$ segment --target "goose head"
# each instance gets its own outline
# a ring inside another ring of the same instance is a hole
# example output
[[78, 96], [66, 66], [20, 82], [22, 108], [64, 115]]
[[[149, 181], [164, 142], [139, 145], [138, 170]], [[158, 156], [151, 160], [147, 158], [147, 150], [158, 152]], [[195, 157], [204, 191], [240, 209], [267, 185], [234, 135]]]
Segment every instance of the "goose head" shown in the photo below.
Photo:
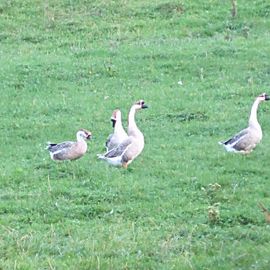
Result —
[[85, 129], [80, 129], [77, 133], [77, 139], [79, 140], [83, 139], [84, 140], [90, 140], [92, 136], [91, 132]]
[[119, 109], [115, 109], [112, 114], [111, 119], [113, 128], [114, 128], [117, 121], [121, 121], [121, 111]]
[[138, 101], [133, 105], [135, 109], [136, 110], [145, 109], [149, 107], [145, 104], [144, 100], [140, 100]]
[[256, 98], [259, 99], [261, 101], [266, 101], [270, 100], [270, 96], [268, 94], [264, 93], [263, 93]]

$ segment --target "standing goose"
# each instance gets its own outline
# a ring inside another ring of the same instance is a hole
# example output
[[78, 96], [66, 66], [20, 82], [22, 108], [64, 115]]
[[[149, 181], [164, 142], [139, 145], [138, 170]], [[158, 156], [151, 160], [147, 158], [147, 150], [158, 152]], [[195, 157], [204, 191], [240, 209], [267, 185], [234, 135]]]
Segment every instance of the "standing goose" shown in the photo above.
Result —
[[121, 112], [119, 109], [117, 109], [113, 111], [111, 119], [114, 130], [114, 133], [110, 134], [109, 137], [108, 137], [105, 145], [107, 149], [107, 151], [109, 151], [116, 147], [122, 142], [126, 139], [128, 138], [128, 136], [122, 125]]
[[144, 100], [140, 100], [133, 105], [130, 110], [128, 118], [128, 137], [121, 143], [115, 148], [109, 151], [103, 155], [98, 155], [99, 159], [105, 160], [110, 164], [116, 166], [122, 166], [126, 169], [130, 163], [141, 153], [144, 147], [144, 137], [142, 133], [138, 128], [135, 121], [135, 113], [139, 110], [144, 109], [149, 107], [142, 101]]
[[58, 161], [69, 160], [73, 160], [77, 159], [81, 157], [86, 153], [87, 149], [87, 144], [85, 140], [87, 140], [91, 139], [91, 132], [84, 129], [81, 129], [76, 133], [77, 141], [67, 141], [60, 143], [56, 144], [48, 143], [47, 149], [48, 149], [52, 160]]
[[257, 112], [260, 102], [265, 101], [270, 99], [269, 94], [268, 96], [265, 92], [256, 98], [251, 109], [251, 111], [249, 119], [249, 124], [247, 128], [243, 130], [238, 133], [233, 137], [224, 142], [220, 142], [218, 143], [223, 145], [227, 151], [232, 152], [238, 152], [244, 154], [249, 154], [256, 146], [261, 140], [262, 138], [262, 132], [260, 124], [258, 123], [257, 116]]

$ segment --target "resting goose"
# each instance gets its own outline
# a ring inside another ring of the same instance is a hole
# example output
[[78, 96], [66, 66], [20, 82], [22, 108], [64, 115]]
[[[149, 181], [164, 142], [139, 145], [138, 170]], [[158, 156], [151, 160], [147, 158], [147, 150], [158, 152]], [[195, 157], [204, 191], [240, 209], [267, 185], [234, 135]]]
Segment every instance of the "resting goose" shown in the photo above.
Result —
[[87, 144], [85, 140], [87, 140], [91, 139], [91, 132], [84, 129], [80, 129], [76, 135], [77, 139], [76, 143], [75, 141], [66, 141], [58, 144], [48, 143], [47, 149], [48, 149], [52, 160], [58, 161], [69, 160], [73, 160], [77, 159], [81, 157], [86, 153], [87, 149]]
[[249, 124], [247, 128], [241, 131], [231, 138], [224, 142], [218, 142], [223, 145], [227, 151], [232, 152], [238, 152], [244, 154], [249, 154], [256, 146], [261, 140], [262, 138], [262, 132], [260, 124], [258, 123], [257, 116], [257, 110], [260, 103], [260, 102], [265, 101], [270, 99], [270, 95], [269, 97], [266, 93], [263, 93], [256, 98], [251, 109], [251, 111], [249, 119]]
[[105, 145], [107, 149], [107, 151], [109, 151], [116, 147], [123, 141], [128, 138], [128, 136], [122, 125], [121, 112], [119, 109], [116, 109], [115, 111], [114, 109], [111, 119], [114, 130], [114, 133], [110, 134], [109, 137], [108, 137]]
[[148, 108], [142, 99], [133, 105], [130, 110], [128, 118], [128, 137], [121, 143], [115, 148], [109, 151], [103, 155], [98, 155], [99, 159], [105, 160], [110, 164], [116, 166], [122, 166], [126, 169], [130, 163], [141, 153], [144, 147], [144, 137], [142, 133], [138, 128], [135, 121], [135, 114], [138, 110]]

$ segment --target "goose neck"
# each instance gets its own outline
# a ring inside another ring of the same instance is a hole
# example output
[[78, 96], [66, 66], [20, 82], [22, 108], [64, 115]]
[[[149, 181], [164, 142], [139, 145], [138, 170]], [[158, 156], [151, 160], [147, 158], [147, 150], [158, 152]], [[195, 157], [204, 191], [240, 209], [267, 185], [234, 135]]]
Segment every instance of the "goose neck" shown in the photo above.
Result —
[[131, 130], [138, 129], [135, 121], [135, 117], [136, 109], [132, 106], [129, 113], [128, 122], [128, 127], [129, 133]]
[[260, 103], [260, 100], [258, 99], [256, 99], [252, 106], [250, 115], [249, 120], [249, 125], [257, 125], [259, 124], [257, 118], [257, 113], [258, 107]]
[[118, 118], [116, 121], [115, 125], [115, 129], [117, 130], [121, 128], [122, 126], [122, 122], [121, 118]]
[[76, 138], [77, 136], [77, 142], [85, 142], [84, 138], [82, 137], [80, 133], [77, 133]]

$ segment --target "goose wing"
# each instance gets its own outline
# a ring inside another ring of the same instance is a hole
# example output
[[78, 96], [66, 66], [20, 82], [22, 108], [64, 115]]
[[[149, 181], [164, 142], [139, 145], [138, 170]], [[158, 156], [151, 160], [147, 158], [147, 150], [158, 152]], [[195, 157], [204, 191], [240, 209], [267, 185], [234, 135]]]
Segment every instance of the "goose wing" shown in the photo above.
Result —
[[121, 156], [125, 153], [132, 143], [132, 139], [130, 137], [128, 138], [121, 143], [115, 148], [114, 148], [106, 153], [104, 156], [107, 158], [112, 158]]
[[246, 137], [247, 137], [249, 133], [248, 129], [245, 129], [241, 131], [231, 138], [224, 142], [221, 142], [225, 145], [231, 145], [233, 146], [241, 141]]
[[111, 141], [113, 137], [114, 134], [110, 134], [107, 139], [105, 143], [105, 148], [106, 146], [107, 150], [110, 150], [111, 146]]
[[69, 141], [65, 141], [67, 142], [63, 142], [58, 144], [54, 144], [50, 143], [47, 148], [50, 152], [55, 153], [62, 152], [60, 151], [65, 151], [69, 149], [73, 146], [75, 142]]

